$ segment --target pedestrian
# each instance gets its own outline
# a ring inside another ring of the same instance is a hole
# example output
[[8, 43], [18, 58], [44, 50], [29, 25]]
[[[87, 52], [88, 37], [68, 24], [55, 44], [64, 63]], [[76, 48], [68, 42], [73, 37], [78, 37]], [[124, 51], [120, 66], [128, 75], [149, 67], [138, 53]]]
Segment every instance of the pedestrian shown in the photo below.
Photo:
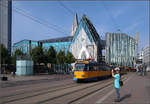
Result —
[[15, 78], [16, 74], [15, 75], [15, 71], [12, 72], [12, 77]]
[[141, 77], [142, 73], [142, 68], [140, 64], [139, 69], [139, 74]]
[[117, 99], [116, 98], [115, 102], [120, 102], [120, 86], [119, 82], [120, 78], [120, 69], [121, 68], [117, 67], [113, 70], [112, 71], [112, 77], [116, 78], [114, 80], [114, 87], [116, 91]]
[[136, 68], [136, 73], [138, 76], [139, 70], [139, 65], [137, 63]]
[[147, 66], [145, 62], [143, 67], [145, 68], [143, 68], [144, 72], [144, 74], [143, 72], [144, 76], [146, 76], [146, 72]]

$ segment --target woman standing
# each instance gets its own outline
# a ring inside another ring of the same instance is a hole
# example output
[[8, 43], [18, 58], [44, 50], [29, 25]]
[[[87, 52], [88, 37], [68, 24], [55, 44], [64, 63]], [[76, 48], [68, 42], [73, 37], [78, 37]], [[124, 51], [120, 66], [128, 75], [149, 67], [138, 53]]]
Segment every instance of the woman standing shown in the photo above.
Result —
[[[116, 91], [117, 99], [115, 100], [115, 102], [120, 102], [120, 84], [119, 84], [119, 80], [120, 80], [120, 68], [118, 67], [113, 70], [112, 70], [112, 77], [116, 78], [114, 79], [114, 86]], [[114, 73], [116, 73], [114, 74]], [[115, 71], [115, 72], [114, 72]]]

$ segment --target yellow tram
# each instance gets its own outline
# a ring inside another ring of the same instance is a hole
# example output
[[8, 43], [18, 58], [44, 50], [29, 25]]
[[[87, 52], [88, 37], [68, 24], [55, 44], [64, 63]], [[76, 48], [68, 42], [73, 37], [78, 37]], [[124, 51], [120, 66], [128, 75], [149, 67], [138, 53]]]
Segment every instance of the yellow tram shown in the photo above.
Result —
[[[74, 75], [73, 80], [77, 82], [83, 81], [96, 80], [99, 78], [102, 78], [111, 77], [111, 73], [112, 67], [109, 65], [105, 63], [98, 63], [91, 61], [78, 60], [75, 64]], [[121, 74], [125, 73], [123, 72], [125, 71], [121, 70]]]
[[107, 77], [111, 76], [111, 67], [110, 67], [107, 65], [103, 63], [98, 63], [89, 61], [79, 60], [81, 61], [77, 61], [75, 65], [74, 74], [74, 78], [72, 79], [78, 82], [83, 80], [87, 81], [85, 80], [94, 80], [100, 77]]

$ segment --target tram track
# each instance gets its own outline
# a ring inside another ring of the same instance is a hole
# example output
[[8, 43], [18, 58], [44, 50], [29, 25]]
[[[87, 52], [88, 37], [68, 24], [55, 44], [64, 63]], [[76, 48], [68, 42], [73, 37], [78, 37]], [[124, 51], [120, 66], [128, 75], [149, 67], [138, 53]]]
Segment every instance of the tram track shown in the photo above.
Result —
[[[52, 89], [53, 88], [57, 88], [67, 85], [71, 85], [75, 83], [70, 83], [68, 84], [63, 84], [49, 87], [45, 88], [38, 88], [34, 90], [33, 89], [26, 91], [24, 91], [20, 92], [7, 95], [1, 96], [1, 98], [8, 98], [13, 96], [20, 95], [27, 93], [29, 93], [30, 91], [30, 93], [38, 91]], [[20, 90], [19, 89], [19, 91], [20, 91]]]
[[[97, 82], [99, 83], [88, 85], [90, 86], [85, 87], [75, 90], [71, 91], [67, 93], [56, 96], [42, 101], [38, 102], [38, 104], [45, 104], [46, 102], [50, 103], [47, 101], [52, 101], [53, 99], [55, 103], [55, 99], [56, 100], [63, 97], [68, 96], [72, 97], [71, 96], [71, 94], [72, 94], [83, 91], [86, 89], [91, 88], [93, 87], [101, 84], [105, 82]], [[112, 83], [111, 84], [113, 83], [111, 82], [112, 80], [107, 81]]]
[[[30, 94], [26, 92], [26, 94], [19, 94], [17, 95], [21, 97], [19, 97], [15, 96], [13, 99], [11, 96], [10, 99], [6, 99], [10, 97], [6, 97], [5, 98], [1, 104], [6, 104], [10, 103], [12, 104], [16, 104], [20, 102], [34, 103], [43, 104], [53, 104], [57, 103], [57, 104], [61, 102], [61, 100], [67, 99], [64, 104], [71, 104], [76, 102], [77, 101], [81, 100], [81, 99], [86, 97], [91, 94], [103, 89], [109, 86], [113, 83], [112, 79], [108, 79], [110, 80], [103, 80], [98, 82], [83, 84], [78, 84], [74, 83], [73, 86], [71, 82], [71, 84], [66, 84], [68, 85], [67, 87], [65, 83], [64, 85], [66, 86], [53, 86], [53, 88], [50, 87], [48, 90], [48, 88], [41, 91], [39, 91], [39, 89], [34, 90], [32, 94]], [[72, 98], [72, 96], [77, 95], [80, 93], [81, 95], [79, 96], [75, 96], [77, 97]], [[42, 98], [43, 99], [38, 99], [38, 98]], [[37, 91], [36, 93], [34, 92]], [[62, 102], [61, 104], [63, 104]], [[35, 100], [36, 99], [38, 100]]]
[[10, 81], [2, 83], [1, 81], [1, 85], [0, 88], [4, 88], [13, 87], [25, 85], [36, 84], [42, 83], [40, 84], [47, 82], [52, 82], [56, 81], [65, 80], [67, 78], [73, 78], [70, 76], [64, 77], [60, 76], [56, 76], [56, 78], [52, 78], [48, 79], [50, 78], [36, 80], [29, 80], [25, 81], [27, 80], [23, 81], [16, 81], [10, 82]]
[[[77, 99], [73, 99], [72, 96], [72, 95], [76, 95], [76, 93], [84, 94], [86, 91], [90, 89], [90, 90], [94, 88], [92, 87], [99, 86], [97, 85], [101, 86], [100, 83], [99, 83], [89, 86], [79, 89], [72, 91], [71, 92], [60, 95], [46, 100], [38, 102], [38, 104], [51, 104], [51, 103], [55, 104], [55, 101], [57, 103], [62, 101], [60, 100], [67, 99], [69, 100], [64, 103], [65, 104], [70, 104], [77, 100], [81, 99], [81, 96], [79, 97]], [[107, 85], [100, 88], [92, 92], [91, 92], [87, 94], [94, 93], [96, 91], [97, 91], [103, 88], [112, 84], [114, 82], [110, 81], [108, 85], [107, 83]], [[83, 95], [82, 97], [84, 97], [88, 95]], [[63, 104], [62, 102], [61, 104]], [[70, 98], [67, 98], [68, 97]]]
[[[86, 97], [89, 96], [89, 95], [94, 93], [100, 90], [104, 90], [103, 89], [108, 87], [113, 84], [113, 82], [111, 79], [110, 81], [104, 83], [103, 82], [101, 86], [100, 83], [89, 86], [81, 89], [77, 90], [61, 95], [55, 97], [42, 101], [38, 102], [38, 104], [57, 104], [61, 102], [61, 104], [77, 104], [74, 102], [77, 102]], [[64, 102], [64, 99], [68, 99], [66, 100]]]
[[[49, 91], [41, 92], [35, 94], [29, 95], [25, 96], [27, 95], [22, 95], [26, 97], [21, 97], [14, 99], [16, 98], [7, 99], [7, 98], [3, 100], [4, 101], [0, 104], [9, 104], [9, 103], [13, 104], [17, 104], [21, 102], [32, 103], [30, 102], [34, 103], [38, 103], [38, 104], [46, 102], [48, 100], [56, 99], [62, 96], [64, 96], [70, 94], [79, 90], [82, 90], [86, 88], [94, 86], [103, 82], [100, 81], [99, 83], [96, 82], [95, 84], [91, 83], [83, 84], [76, 84], [75, 82], [75, 85], [66, 87], [64, 88], [57, 89]], [[39, 100], [40, 98], [44, 99], [46, 100]], [[44, 98], [47, 97], [48, 97], [48, 99]], [[66, 91], [69, 90], [71, 91]], [[31, 99], [33, 98], [34, 100]], [[31, 102], [34, 101], [36, 102]], [[58, 96], [55, 96], [56, 95]], [[43, 97], [44, 96], [46, 97]]]
[[[44, 89], [42, 88], [30, 91], [27, 91], [16, 94], [14, 94], [7, 96], [3, 96], [0, 98], [4, 101], [1, 103], [0, 104], [6, 104], [10, 102], [12, 102], [18, 100], [24, 99], [36, 96], [41, 95], [47, 93], [49, 93], [61, 90], [73, 87], [78, 86], [78, 84], [74, 83], [69, 84], [71, 83], [67, 84], [63, 84], [63, 87], [62, 85], [52, 86], [54, 87], [49, 87]], [[6, 98], [7, 101], [5, 101]]]
[[[76, 104], [80, 103], [80, 101], [84, 100], [82, 99], [87, 99], [89, 95], [94, 94], [99, 91], [101, 91], [110, 87], [112, 87], [112, 85], [114, 84], [110, 83], [97, 89], [87, 93], [87, 94], [81, 96], [75, 99], [74, 99], [67, 103], [68, 104]], [[128, 80], [124, 78], [123, 81]]]

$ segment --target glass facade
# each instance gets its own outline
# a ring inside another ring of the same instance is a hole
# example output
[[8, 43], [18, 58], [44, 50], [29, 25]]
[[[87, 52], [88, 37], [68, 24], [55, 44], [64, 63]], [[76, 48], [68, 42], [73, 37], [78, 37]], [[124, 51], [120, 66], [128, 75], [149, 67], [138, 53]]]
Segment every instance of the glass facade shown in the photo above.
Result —
[[106, 54], [105, 59], [107, 63], [111, 64], [115, 63], [114, 64], [126, 66], [130, 66], [130, 67], [134, 66], [135, 62], [136, 52], [136, 46], [135, 39], [131, 37], [126, 34], [122, 33], [106, 33]]
[[[38, 45], [39, 47], [39, 42], [37, 41], [27, 40], [23, 40], [19, 42], [18, 42], [13, 45], [13, 54], [17, 49], [21, 50], [24, 54], [29, 54], [33, 48], [37, 47]], [[49, 50], [48, 49], [52, 46], [53, 46], [57, 53], [58, 52], [61, 50], [65, 52], [66, 54], [68, 49], [71, 53], [71, 46], [70, 48], [71, 44], [71, 40], [70, 42], [50, 42], [42, 43], [41, 41], [42, 45], [42, 46], [45, 52]]]
[[53, 43], [42, 43], [42, 46], [45, 51], [49, 51], [48, 50], [52, 45], [56, 51], [57, 52], [59, 52], [61, 50], [65, 52], [66, 54], [67, 52], [67, 50], [71, 52], [71, 46], [70, 48], [71, 42], [55, 42]]
[[38, 46], [38, 41], [27, 40], [23, 40], [19, 42], [18, 42], [13, 45], [13, 54], [17, 49], [21, 50], [24, 54], [29, 54], [33, 48], [36, 48], [34, 47]]

